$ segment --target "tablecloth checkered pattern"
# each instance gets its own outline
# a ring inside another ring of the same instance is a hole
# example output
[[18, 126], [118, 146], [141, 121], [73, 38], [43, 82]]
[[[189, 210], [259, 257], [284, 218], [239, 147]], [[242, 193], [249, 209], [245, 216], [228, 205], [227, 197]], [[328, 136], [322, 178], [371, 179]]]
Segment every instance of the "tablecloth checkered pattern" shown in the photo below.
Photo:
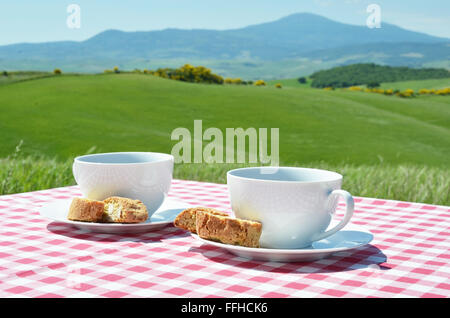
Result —
[[[252, 261], [232, 255], [222, 249], [202, 244], [183, 231], [170, 225], [158, 231], [133, 235], [116, 235], [85, 232], [64, 224], [43, 219], [36, 210], [39, 206], [53, 201], [82, 195], [77, 186], [28, 193], [0, 196], [0, 297], [7, 297], [450, 297], [450, 207], [366, 198], [355, 198], [355, 211], [352, 223], [367, 227], [375, 236], [373, 243], [351, 251], [341, 252], [323, 260], [307, 263], [287, 263]], [[174, 180], [170, 193], [171, 197], [193, 204], [213, 207], [230, 212], [227, 185], [178, 180]], [[343, 215], [344, 206], [341, 202], [337, 212], [338, 217]]]

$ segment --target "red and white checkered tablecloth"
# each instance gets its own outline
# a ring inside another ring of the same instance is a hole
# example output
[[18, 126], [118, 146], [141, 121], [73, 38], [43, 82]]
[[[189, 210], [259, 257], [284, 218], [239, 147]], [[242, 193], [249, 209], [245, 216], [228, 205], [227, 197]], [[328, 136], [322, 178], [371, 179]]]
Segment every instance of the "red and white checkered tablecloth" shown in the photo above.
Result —
[[[0, 297], [295, 297], [450, 297], [450, 207], [366, 198], [356, 198], [355, 213], [351, 223], [366, 226], [375, 236], [371, 244], [351, 251], [337, 253], [333, 257], [310, 263], [285, 263], [253, 261], [234, 256], [219, 248], [204, 245], [183, 231], [171, 226], [154, 232], [132, 235], [119, 235], [84, 232], [68, 225], [43, 219], [36, 210], [40, 205], [59, 199], [67, 199], [80, 194], [78, 187], [67, 187], [0, 197]], [[188, 181], [174, 180], [170, 196], [195, 205], [203, 205], [230, 211], [226, 185]], [[336, 214], [342, 215], [343, 203]]]

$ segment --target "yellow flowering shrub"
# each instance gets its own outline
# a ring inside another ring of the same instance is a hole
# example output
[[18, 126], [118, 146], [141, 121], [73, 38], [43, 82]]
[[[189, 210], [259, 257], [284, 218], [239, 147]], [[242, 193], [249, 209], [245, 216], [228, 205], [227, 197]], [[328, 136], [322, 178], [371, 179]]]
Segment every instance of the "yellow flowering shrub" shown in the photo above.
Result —
[[400, 92], [399, 91], [398, 96], [403, 97], [412, 97], [413, 95], [410, 90], [406, 90], [402, 92]]
[[170, 79], [188, 82], [203, 83], [207, 83], [224, 84], [224, 79], [220, 76], [216, 74], [212, 73], [210, 69], [203, 66], [193, 66], [189, 64], [186, 64], [177, 69], [167, 68], [160, 68], [155, 71], [148, 70], [147, 73], [160, 77]]
[[234, 84], [239, 85], [243, 84], [243, 81], [239, 78], [234, 78], [236, 79], [230, 78], [225, 78], [224, 81], [225, 84]]
[[441, 89], [435, 90], [434, 94], [437, 95], [446, 95], [450, 94], [450, 88], [443, 88], [445, 89]]

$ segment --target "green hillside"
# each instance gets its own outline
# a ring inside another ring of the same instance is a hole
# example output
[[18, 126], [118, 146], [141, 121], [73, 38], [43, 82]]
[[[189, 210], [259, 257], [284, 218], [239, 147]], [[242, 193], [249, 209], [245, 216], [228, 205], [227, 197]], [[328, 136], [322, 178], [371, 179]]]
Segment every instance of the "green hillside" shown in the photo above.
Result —
[[310, 75], [313, 80], [310, 86], [319, 88], [330, 87], [347, 87], [364, 84], [388, 82], [393, 82], [415, 80], [438, 79], [446, 79], [450, 78], [450, 71], [445, 69], [433, 68], [421, 68], [395, 67], [383, 65], [379, 65], [372, 63], [362, 63], [336, 67], [329, 69], [316, 72]]
[[276, 127], [280, 129], [280, 159], [285, 164], [320, 161], [336, 164], [374, 164], [381, 161], [394, 164], [405, 163], [426, 164], [432, 166], [448, 166], [450, 155], [450, 98], [440, 96], [428, 96], [405, 100], [377, 94], [358, 94], [341, 90], [326, 92], [312, 88], [278, 89], [271, 87], [190, 84], [137, 74], [59, 76], [15, 83], [0, 86], [0, 109], [2, 116], [0, 127], [1, 142], [0, 157], [10, 155], [22, 138], [24, 152], [43, 154], [64, 159], [83, 153], [95, 145], [100, 152], [136, 150], [170, 152], [175, 142], [170, 140], [171, 131], [179, 126], [193, 130], [193, 120], [203, 119], [203, 128], [217, 127], [223, 130], [228, 127]]
[[308, 78], [306, 83], [300, 83], [298, 80], [298, 78], [292, 78], [290, 79], [281, 79], [271, 80], [267, 82], [270, 85], [275, 85], [278, 83], [279, 83], [284, 87], [304, 88], [310, 87], [311, 85], [311, 80], [309, 79]]

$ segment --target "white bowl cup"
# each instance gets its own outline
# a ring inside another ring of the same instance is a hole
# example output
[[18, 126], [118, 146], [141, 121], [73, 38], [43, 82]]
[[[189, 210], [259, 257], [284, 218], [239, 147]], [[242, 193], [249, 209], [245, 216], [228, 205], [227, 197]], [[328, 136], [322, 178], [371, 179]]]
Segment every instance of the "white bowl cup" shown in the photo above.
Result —
[[173, 169], [174, 159], [172, 155], [162, 153], [146, 152], [116, 152], [114, 153], [105, 153], [80, 156], [74, 159], [73, 168], [73, 174], [76, 181], [79, 186], [84, 197], [93, 200], [103, 200], [108, 197], [113, 196], [118, 196], [141, 200], [146, 206], [150, 217], [161, 205], [167, 195], [171, 185]]
[[[251, 220], [262, 222], [262, 232], [260, 240], [261, 247], [286, 249], [303, 248], [310, 246], [312, 242], [324, 239], [340, 230], [349, 222], [354, 210], [354, 202], [352, 196], [347, 192], [340, 189], [342, 182], [342, 175], [330, 171], [306, 168], [286, 167], [257, 167], [253, 168], [244, 168], [227, 171], [227, 181], [232, 209], [236, 217]], [[346, 212], [344, 218], [333, 228], [327, 230], [337, 205], [339, 196], [345, 199], [346, 205]]]

